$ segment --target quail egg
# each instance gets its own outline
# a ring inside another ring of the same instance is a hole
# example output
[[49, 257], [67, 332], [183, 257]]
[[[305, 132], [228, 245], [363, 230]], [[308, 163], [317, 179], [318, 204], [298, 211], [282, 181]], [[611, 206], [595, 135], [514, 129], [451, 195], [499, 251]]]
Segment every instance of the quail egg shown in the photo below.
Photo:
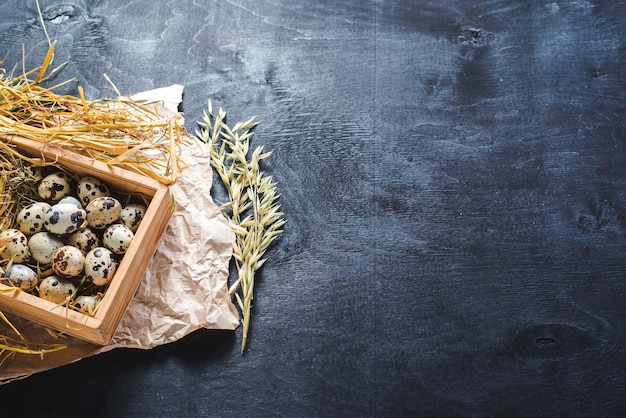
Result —
[[126, 226], [122, 224], [113, 224], [107, 228], [104, 232], [102, 241], [105, 247], [109, 249], [116, 254], [124, 254], [130, 245], [134, 237], [134, 233]]
[[76, 287], [70, 280], [55, 276], [49, 276], [42, 281], [39, 285], [38, 290], [39, 297], [48, 301], [59, 304], [64, 302], [76, 291]]
[[57, 201], [71, 193], [72, 187], [72, 183], [70, 177], [65, 173], [59, 170], [58, 172], [52, 173], [44, 177], [38, 185], [38, 194], [43, 200]]
[[92, 281], [95, 285], [100, 286], [110, 283], [115, 273], [117, 266], [115, 255], [108, 249], [101, 246], [90, 251], [85, 258], [85, 274], [88, 279]]
[[129, 204], [122, 209], [120, 216], [121, 222], [134, 232], [136, 232], [147, 210], [147, 206], [140, 204]]
[[112, 197], [97, 197], [90, 202], [86, 207], [87, 219], [88, 225], [96, 229], [103, 229], [119, 219], [121, 213], [122, 207], [119, 201]]
[[49, 265], [51, 262], [53, 253], [59, 248], [65, 245], [63, 241], [58, 237], [50, 232], [43, 231], [35, 234], [29, 239], [28, 244], [31, 256], [37, 262], [44, 265]]
[[44, 226], [44, 215], [51, 206], [45, 202], [35, 202], [24, 207], [18, 214], [16, 220], [18, 229], [27, 235], [32, 235], [43, 230]]
[[86, 254], [93, 249], [101, 245], [99, 238], [95, 232], [88, 228], [81, 228], [68, 236], [65, 241], [67, 245], [70, 245], [76, 247]]
[[24, 233], [17, 229], [8, 229], [0, 232], [0, 258], [7, 260], [13, 260], [13, 262], [20, 263], [26, 259], [29, 255], [28, 241]]
[[76, 205], [79, 209], [83, 209], [83, 206], [80, 200], [73, 196], [69, 195], [64, 197], [58, 201], [59, 204], [64, 203], [70, 203]]
[[77, 297], [76, 297], [73, 305], [75, 309], [76, 309], [80, 312], [87, 314], [93, 314], [101, 300], [101, 297], [97, 295], [82, 295]]
[[44, 220], [44, 226], [47, 231], [60, 235], [67, 234], [73, 232], [82, 226], [87, 216], [86, 211], [71, 203], [61, 203], [53, 205], [46, 213]]
[[73, 277], [77, 276], [83, 272], [85, 261], [85, 257], [81, 251], [77, 248], [69, 245], [65, 245], [55, 250], [52, 256], [51, 266], [53, 271], [57, 274], [63, 277]]
[[35, 289], [37, 285], [38, 281], [38, 277], [36, 272], [29, 267], [25, 265], [21, 264], [12, 264], [10, 268], [6, 272], [7, 279], [3, 279], [3, 282], [7, 283], [14, 286], [18, 287], [23, 290], [28, 291]]
[[77, 184], [77, 194], [79, 199], [85, 207], [87, 205], [94, 199], [100, 197], [105, 197], [110, 196], [110, 192], [108, 186], [104, 182], [97, 178], [88, 176], [80, 179]]

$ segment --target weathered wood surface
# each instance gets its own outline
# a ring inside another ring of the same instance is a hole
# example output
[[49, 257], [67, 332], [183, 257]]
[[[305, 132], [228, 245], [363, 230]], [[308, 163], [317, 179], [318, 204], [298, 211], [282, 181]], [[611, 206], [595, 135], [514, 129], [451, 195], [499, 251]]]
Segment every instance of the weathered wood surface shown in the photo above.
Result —
[[[198, 332], [180, 342], [148, 352], [115, 351], [0, 388], [1, 412], [19, 411], [25, 416], [67, 416], [79, 411], [83, 416], [544, 416], [617, 416], [626, 410], [625, 296], [626, 250], [626, 8], [619, 2], [597, 0], [549, 1], [246, 1], [41, 1], [50, 35], [59, 40], [57, 62], [70, 60], [64, 74], [77, 75], [91, 98], [108, 94], [110, 87], [101, 74], [106, 72], [123, 93], [180, 83], [186, 86], [183, 108], [191, 131], [209, 99], [228, 110], [231, 122], [256, 115], [261, 122], [253, 141], [275, 151], [264, 167], [278, 182], [288, 225], [258, 280], [249, 350], [239, 355], [240, 332]], [[20, 63], [23, 43], [28, 67], [38, 64], [46, 49], [33, 1], [0, 1], [0, 61]]]

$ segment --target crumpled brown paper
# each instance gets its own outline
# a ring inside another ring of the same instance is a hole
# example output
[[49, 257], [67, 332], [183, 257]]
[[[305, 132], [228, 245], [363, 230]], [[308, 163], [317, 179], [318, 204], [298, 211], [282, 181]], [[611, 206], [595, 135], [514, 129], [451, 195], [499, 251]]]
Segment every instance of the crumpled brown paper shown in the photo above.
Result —
[[[85, 342], [73, 337], [59, 338], [52, 335], [42, 326], [6, 313], [13, 324], [29, 341], [66, 344], [67, 348], [57, 352], [48, 353], [42, 358], [35, 355], [17, 354], [0, 356], [0, 385], [116, 348], [135, 348], [148, 349], [175, 341], [200, 328], [234, 330], [239, 324], [238, 313], [230, 298], [226, 296], [229, 263], [232, 255], [233, 232], [217, 206], [213, 202], [210, 193], [212, 174], [208, 147], [200, 141], [188, 137], [181, 157], [189, 166], [171, 188], [176, 204], [176, 209], [130, 305], [110, 345], [103, 347]], [[182, 97], [182, 86], [175, 85], [164, 89], [159, 89], [133, 96], [134, 100], [160, 100], [164, 109], [175, 112]], [[0, 334], [11, 335], [9, 328], [0, 328]]]

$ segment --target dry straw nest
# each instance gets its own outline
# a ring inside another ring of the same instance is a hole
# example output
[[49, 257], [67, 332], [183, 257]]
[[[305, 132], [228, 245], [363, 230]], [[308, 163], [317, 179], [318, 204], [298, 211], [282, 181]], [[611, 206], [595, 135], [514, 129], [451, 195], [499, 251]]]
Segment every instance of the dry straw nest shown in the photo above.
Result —
[[[54, 161], [28, 157], [19, 153], [10, 143], [12, 138], [20, 137], [61, 148], [69, 148], [107, 164], [117, 164], [168, 185], [174, 183], [186, 166], [180, 157], [183, 138], [186, 133], [178, 115], [164, 112], [160, 103], [138, 103], [120, 95], [112, 84], [118, 96], [111, 99], [87, 100], [81, 87], [77, 87], [77, 95], [57, 94], [60, 88], [76, 81], [71, 79], [52, 85], [51, 81], [64, 65], [52, 68], [55, 48], [55, 42], [50, 42], [48, 51], [42, 65], [31, 70], [7, 71], [0, 61], [0, 231], [13, 227], [18, 210], [35, 197], [35, 184], [40, 180], [40, 168], [47, 165], [54, 165]], [[4, 322], [15, 338], [0, 334], [0, 354], [7, 353], [11, 355], [16, 353], [41, 355], [64, 348], [64, 344], [45, 344], [27, 341], [0, 311], [0, 322]], [[17, 289], [10, 287], [2, 290], [8, 293]]]

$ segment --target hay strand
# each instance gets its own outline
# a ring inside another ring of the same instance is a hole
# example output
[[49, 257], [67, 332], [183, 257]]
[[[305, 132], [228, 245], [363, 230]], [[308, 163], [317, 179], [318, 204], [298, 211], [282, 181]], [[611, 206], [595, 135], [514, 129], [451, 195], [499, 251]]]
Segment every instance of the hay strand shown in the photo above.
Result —
[[[60, 147], [72, 148], [102, 162], [122, 165], [131, 170], [155, 179], [165, 184], [173, 184], [186, 166], [180, 157], [183, 127], [178, 123], [178, 116], [157, 111], [158, 103], [136, 103], [123, 95], [112, 99], [88, 100], [81, 85], [77, 87], [77, 95], [58, 94], [54, 91], [76, 79], [70, 79], [48, 88], [40, 84], [57, 71], [59, 67], [51, 69], [56, 42], [51, 42], [42, 65], [30, 71], [23, 70], [22, 74], [14, 77], [0, 67], [0, 140], [9, 141], [11, 137], [17, 136]], [[35, 73], [34, 79], [29, 78]]]

